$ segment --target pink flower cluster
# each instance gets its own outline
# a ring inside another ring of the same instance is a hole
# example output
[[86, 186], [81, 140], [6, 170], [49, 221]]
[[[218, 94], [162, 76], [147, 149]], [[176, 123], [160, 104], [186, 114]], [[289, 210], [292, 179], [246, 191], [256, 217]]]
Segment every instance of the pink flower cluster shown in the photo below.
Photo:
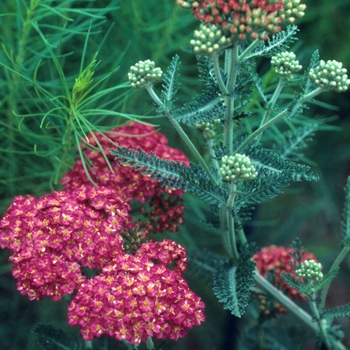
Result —
[[115, 190], [103, 187], [95, 188], [91, 185], [83, 186], [73, 191], [53, 192], [37, 199], [35, 196], [16, 197], [0, 222], [0, 247], [9, 249], [11, 255], [9, 259], [14, 265], [12, 273], [17, 280], [17, 289], [23, 294], [27, 294], [30, 300], [40, 300], [44, 295], [56, 300], [60, 300], [63, 294], [71, 294], [86, 278], [82, 275], [80, 265], [90, 268], [101, 268], [114, 257], [123, 252], [123, 240], [121, 234], [121, 230], [128, 230], [131, 226], [130, 208], [128, 204], [119, 198]]
[[[280, 246], [271, 245], [271, 246], [264, 247], [257, 253], [253, 256], [257, 269], [263, 277], [267, 277], [267, 273], [270, 271], [275, 273], [275, 277], [274, 282], [275, 287], [287, 293], [290, 297], [295, 298], [304, 299], [299, 294], [297, 290], [291, 287], [285, 282], [281, 276], [281, 272], [289, 273], [296, 277], [293, 266], [292, 265], [293, 259], [290, 254], [293, 252], [293, 249]], [[302, 262], [306, 260], [311, 259], [317, 261], [316, 257], [310, 253], [305, 253], [302, 258]]]
[[[12, 272], [17, 281], [17, 289], [31, 300], [41, 300], [45, 295], [58, 302], [64, 294], [76, 293], [68, 307], [68, 323], [81, 326], [81, 334], [84, 339], [91, 340], [102, 335], [107, 335], [136, 344], [146, 340], [149, 336], [161, 339], [177, 339], [184, 336], [190, 328], [204, 321], [204, 303], [189, 288], [183, 277], [187, 262], [185, 249], [173, 241], [154, 242], [146, 239], [149, 231], [158, 232], [163, 230], [176, 231], [182, 222], [183, 208], [179, 198], [183, 191], [176, 189], [164, 188], [156, 181], [116, 162], [112, 163], [114, 173], [110, 172], [105, 158], [90, 147], [98, 144], [107, 153], [114, 143], [135, 149], [139, 147], [148, 152], [152, 151], [159, 157], [180, 161], [188, 164], [188, 160], [182, 152], [168, 147], [166, 138], [152, 128], [135, 122], [108, 133], [108, 140], [97, 134], [90, 135], [89, 146], [84, 151], [93, 163], [92, 174], [93, 180], [100, 185], [96, 188], [90, 183], [79, 160], [62, 181], [65, 188], [61, 193], [56, 191], [38, 198], [30, 195], [16, 197], [0, 222], [0, 248], [9, 248], [10, 260], [14, 265]], [[143, 202], [150, 199], [149, 222], [132, 224], [129, 202], [133, 199]], [[96, 276], [89, 279], [82, 271], [83, 267], [90, 269]]]
[[281, 31], [281, 25], [283, 22], [288, 24], [293, 23], [298, 18], [303, 16], [306, 6], [298, 1], [274, 0], [205, 0], [201, 1], [189, 0], [176, 0], [180, 6], [193, 9], [193, 14], [198, 20], [220, 26], [226, 36], [232, 36], [241, 40], [245, 40], [249, 36], [254, 39], [268, 39], [268, 34], [273, 34]]
[[[148, 175], [142, 175], [141, 171], [136, 171], [130, 167], [120, 165], [109, 152], [116, 145], [136, 150], [139, 148], [147, 153], [153, 152], [158, 157], [163, 159], [181, 162], [189, 166], [189, 161], [182, 151], [169, 147], [165, 136], [158, 132], [151, 126], [134, 122], [114, 129], [112, 131], [103, 135], [96, 133], [89, 135], [88, 139], [82, 145], [84, 152], [87, 157], [93, 164], [90, 175], [95, 182], [100, 185], [115, 189], [121, 197], [128, 202], [134, 199], [142, 203], [152, 198], [150, 203], [151, 209], [148, 214], [149, 220], [145, 225], [149, 230], [156, 233], [166, 231], [174, 232], [178, 231], [178, 225], [183, 223], [183, 218], [184, 207], [179, 196], [183, 194], [182, 190], [162, 187], [157, 180], [151, 180]], [[73, 168], [66, 174], [62, 180], [62, 185], [67, 189], [73, 189], [78, 188], [83, 184], [90, 183], [83, 166], [81, 159], [78, 159]], [[112, 173], [102, 153], [92, 148], [98, 145], [103, 149], [112, 166], [113, 171]]]
[[204, 305], [200, 298], [191, 291], [182, 276], [186, 265], [186, 255], [184, 249], [172, 241], [166, 240], [160, 243], [150, 242], [141, 245], [135, 255], [119, 255], [103, 268], [101, 274], [89, 280], [81, 285], [76, 296], [70, 304], [68, 317], [70, 325], [80, 325], [83, 339], [90, 340], [102, 335], [110, 336], [120, 340], [126, 340], [132, 343], [146, 341], [149, 336], [161, 339], [171, 339], [176, 340], [186, 334], [188, 329], [200, 324], [204, 319], [203, 309]]

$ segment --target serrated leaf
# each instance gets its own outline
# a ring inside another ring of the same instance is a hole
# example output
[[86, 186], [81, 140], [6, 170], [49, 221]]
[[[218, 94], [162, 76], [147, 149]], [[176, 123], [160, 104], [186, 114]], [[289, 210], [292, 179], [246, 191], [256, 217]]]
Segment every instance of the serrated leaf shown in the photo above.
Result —
[[338, 274], [339, 270], [339, 267], [337, 267], [328, 272], [326, 275], [324, 275], [322, 280], [316, 283], [314, 287], [315, 291], [316, 292], [320, 290], [326, 285], [330, 284], [334, 277]]
[[163, 76], [163, 81], [162, 90], [160, 98], [163, 103], [162, 109], [173, 110], [173, 104], [175, 100], [175, 96], [179, 87], [178, 78], [179, 74], [180, 58], [177, 54], [172, 59], [172, 60], [169, 66]]
[[262, 41], [254, 51], [249, 55], [245, 57], [246, 60], [256, 56], [264, 56], [271, 57], [276, 54], [280, 52], [287, 51], [290, 47], [290, 43], [297, 41], [296, 35], [299, 30], [296, 25], [289, 25], [286, 29], [286, 31], [282, 31], [273, 35], [267, 42]]
[[289, 273], [282, 272], [281, 275], [281, 276], [285, 282], [287, 282], [290, 287], [295, 289], [299, 291], [301, 295], [305, 285], [299, 278], [297, 278], [293, 276]]
[[235, 204], [237, 208], [260, 203], [266, 199], [274, 197], [282, 192], [283, 188], [287, 187], [292, 181], [299, 181], [304, 180], [308, 181], [317, 180], [317, 176], [309, 171], [311, 167], [304, 165], [298, 164], [292, 161], [284, 159], [280, 156], [272, 151], [264, 148], [258, 145], [252, 145], [246, 150], [245, 154], [249, 156], [258, 173], [257, 178], [251, 181], [246, 181], [242, 183], [238, 189]]
[[227, 263], [217, 269], [213, 276], [213, 290], [219, 301], [224, 304], [224, 309], [228, 309], [234, 316], [240, 317], [245, 313], [245, 309], [248, 305], [248, 301], [250, 296], [250, 291], [254, 284], [253, 280], [255, 265], [251, 258], [251, 256], [247, 254], [241, 254], [237, 265], [233, 266]]
[[332, 319], [343, 317], [347, 317], [350, 316], [350, 304], [346, 304], [346, 305], [339, 306], [334, 308], [324, 310], [321, 314], [322, 319], [323, 318]]
[[188, 125], [195, 125], [200, 122], [212, 122], [216, 119], [221, 118], [227, 108], [224, 106], [222, 98], [218, 96], [217, 92], [212, 90], [210, 91], [206, 90], [201, 94], [196, 96], [194, 100], [186, 104], [182, 107], [173, 111], [173, 117], [179, 122], [184, 123]]
[[209, 203], [217, 205], [217, 206], [226, 205], [226, 199], [228, 195], [225, 190], [213, 184], [201, 166], [191, 163], [189, 168], [183, 163], [166, 160], [157, 157], [152, 153], [148, 154], [139, 149], [137, 151], [123, 147], [118, 147], [114, 150], [111, 150], [111, 154], [117, 157], [119, 162], [127, 165], [141, 171], [144, 174], [150, 175], [151, 179], [156, 179], [164, 186], [183, 189], [186, 192], [190, 192], [198, 196]]
[[50, 325], [39, 324], [34, 328], [33, 333], [35, 333], [38, 339], [38, 342], [41, 350], [81, 350], [84, 348], [83, 343], [80, 339], [73, 339], [67, 335], [61, 330], [57, 329]]

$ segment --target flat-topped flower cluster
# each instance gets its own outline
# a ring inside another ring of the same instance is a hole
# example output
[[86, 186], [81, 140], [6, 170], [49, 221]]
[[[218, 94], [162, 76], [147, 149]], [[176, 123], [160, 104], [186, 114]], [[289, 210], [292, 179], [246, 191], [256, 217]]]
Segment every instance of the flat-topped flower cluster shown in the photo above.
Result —
[[[187, 262], [186, 253], [183, 247], [170, 240], [155, 242], [147, 237], [149, 232], [176, 231], [182, 222], [183, 208], [180, 198], [182, 191], [163, 187], [157, 182], [129, 167], [120, 165], [109, 153], [113, 143], [135, 149], [140, 148], [164, 159], [180, 161], [189, 164], [188, 160], [182, 152], [168, 146], [166, 138], [152, 127], [135, 122], [116, 129], [104, 136], [98, 133], [89, 136], [89, 140], [83, 143], [85, 153], [93, 165], [90, 176], [99, 186], [95, 186], [89, 181], [80, 158], [62, 181], [64, 191], [56, 191], [38, 198], [30, 195], [16, 197], [0, 222], [0, 248], [9, 248], [10, 260], [14, 265], [12, 272], [17, 281], [17, 289], [31, 300], [40, 300], [46, 296], [58, 302], [64, 294], [75, 294], [68, 307], [68, 323], [81, 326], [81, 335], [86, 340], [91, 340], [102, 335], [106, 335], [133, 343], [145, 342], [149, 336], [161, 339], [171, 338], [175, 340], [185, 335], [190, 328], [204, 321], [204, 303], [190, 289], [183, 277]], [[143, 202], [151, 198], [151, 211], [147, 223], [132, 222], [130, 202], [134, 199]], [[90, 280], [83, 272], [83, 268], [99, 270]], [[105, 157], [97, 151], [97, 144], [105, 151]], [[110, 160], [113, 173], [109, 170], [106, 157]]]
[[299, 18], [303, 16], [306, 5], [299, 0], [206, 0], [202, 1], [188, 0], [177, 0], [177, 3], [184, 8], [191, 8], [195, 17], [204, 23], [218, 26], [212, 30], [220, 29], [226, 38], [233, 40], [244, 40], [248, 37], [264, 40], [268, 39], [269, 35], [281, 31], [281, 25], [294, 23]]

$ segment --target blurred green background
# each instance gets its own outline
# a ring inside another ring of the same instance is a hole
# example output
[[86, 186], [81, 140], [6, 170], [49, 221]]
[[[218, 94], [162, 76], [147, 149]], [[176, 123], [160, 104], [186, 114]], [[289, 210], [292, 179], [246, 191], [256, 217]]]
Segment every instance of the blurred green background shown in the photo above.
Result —
[[[312, 184], [296, 184], [276, 199], [266, 202], [257, 209], [254, 223], [250, 228], [252, 238], [260, 246], [272, 244], [288, 246], [297, 235], [301, 238], [306, 248], [317, 256], [327, 269], [338, 251], [340, 242], [340, 223], [344, 197], [343, 188], [350, 173], [350, 92], [340, 94], [329, 92], [321, 95], [319, 99], [333, 106], [333, 110], [311, 105], [307, 112], [308, 116], [327, 117], [332, 130], [318, 131], [306, 154], [315, 172], [320, 175], [320, 181]], [[98, 59], [102, 61], [98, 74], [104, 75], [117, 64], [120, 68], [106, 83], [106, 87], [120, 84], [126, 81], [126, 75], [130, 66], [140, 60], [151, 59], [164, 70], [176, 52], [181, 58], [181, 86], [179, 96], [179, 103], [194, 97], [197, 73], [194, 56], [181, 49], [186, 47], [197, 24], [189, 12], [179, 7], [174, 0], [133, 0], [113, 2], [118, 8], [106, 12], [105, 20], [98, 23], [89, 39], [86, 52], [87, 62], [92, 59], [103, 38], [105, 42], [99, 51]], [[13, 123], [12, 134], [8, 134], [9, 98], [8, 82], [11, 78], [11, 73], [0, 67], [2, 101], [0, 110], [3, 114], [2, 123], [0, 179], [1, 211], [5, 211], [15, 195], [31, 193], [41, 195], [59, 187], [51, 182], [57, 159], [50, 157], [38, 158], [33, 151], [33, 140], [24, 134]], [[30, 302], [18, 293], [7, 262], [8, 254], [6, 250], [0, 252], [0, 350], [29, 350], [38, 349], [36, 337], [31, 331], [38, 322], [59, 327], [74, 336], [79, 330], [66, 325], [66, 300], [56, 303], [49, 300]], [[344, 66], [350, 68], [350, 15], [350, 0], [320, 1], [308, 0], [306, 14], [298, 23], [300, 30], [296, 54], [302, 58], [301, 62], [306, 67], [313, 51], [318, 49], [322, 60], [334, 59], [343, 62]], [[227, 311], [223, 311], [213, 295], [210, 280], [188, 274], [189, 284], [203, 298], [207, 305], [206, 314], [207, 320], [202, 326], [190, 331], [188, 337], [172, 345], [177, 349], [234, 349], [239, 335], [239, 326]], [[220, 249], [219, 236], [204, 236], [199, 220], [192, 219], [197, 213], [202, 220], [206, 209], [193, 196], [186, 196], [187, 212], [184, 225], [179, 234], [168, 236], [186, 245], [195, 242], [204, 246]], [[17, 1], [12, 0], [2, 4], [1, 14], [8, 23], [0, 29], [2, 44], [15, 55], [21, 29], [14, 14], [20, 5], [24, 15], [30, 0]], [[75, 81], [86, 37], [79, 33], [67, 39], [60, 49], [60, 59], [69, 82]], [[348, 259], [336, 281], [332, 286], [328, 306], [350, 302], [349, 289], [350, 264]], [[126, 113], [145, 115], [154, 115], [153, 106], [145, 91], [139, 91], [124, 99], [119, 106]], [[23, 71], [33, 72], [39, 55], [35, 44], [41, 39], [33, 28], [29, 30], [29, 49], [25, 54], [26, 60], [21, 62]], [[106, 9], [111, 2], [106, 0], [89, 1], [43, 1], [48, 7], [66, 3], [68, 8], [95, 8]], [[170, 145], [188, 151], [165, 120], [151, 119], [168, 138]], [[28, 85], [19, 82], [18, 92], [21, 99], [14, 103], [20, 114], [27, 113]], [[70, 23], [63, 16], [54, 24], [63, 26]], [[100, 344], [101, 348], [118, 348], [104, 340]], [[350, 325], [345, 318], [342, 329], [349, 332]], [[9, 62], [3, 50], [0, 56], [1, 62]], [[37, 120], [30, 122], [36, 125], [31, 131], [39, 132]], [[43, 33], [52, 29], [46, 23], [42, 28]], [[56, 81], [54, 76], [48, 76], [46, 82]], [[14, 145], [15, 154], [9, 147], [9, 142]], [[194, 134], [192, 130], [188, 129], [189, 135]]]

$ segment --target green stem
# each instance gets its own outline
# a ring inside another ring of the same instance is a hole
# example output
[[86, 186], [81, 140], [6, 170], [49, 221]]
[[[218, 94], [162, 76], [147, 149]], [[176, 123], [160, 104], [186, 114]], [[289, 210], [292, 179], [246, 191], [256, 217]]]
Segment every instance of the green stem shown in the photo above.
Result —
[[[179, 134], [182, 139], [203, 168], [212, 182], [217, 186], [217, 182], [205, 161], [191, 141], [180, 125], [177, 121], [173, 119], [169, 111], [165, 110], [164, 112], [171, 123]], [[162, 102], [154, 91], [152, 86], [147, 86], [145, 87], [151, 97], [158, 106], [163, 106]]]
[[240, 62], [241, 62], [246, 59], [248, 55], [261, 41], [260, 39], [256, 39], [240, 54], [238, 58]]
[[285, 109], [273, 118], [271, 119], [263, 125], [261, 126], [255, 131], [246, 138], [241, 145], [237, 148], [236, 153], [238, 153], [241, 151], [251, 142], [259, 135], [274, 124], [276, 123], [284, 117], [286, 116], [289, 110]]
[[237, 148], [236, 153], [238, 153], [241, 151], [250, 143], [255, 139], [263, 132], [274, 124], [278, 122], [280, 120], [290, 112], [290, 115], [293, 116], [296, 112], [302, 103], [303, 103], [313, 98], [317, 95], [324, 91], [326, 91], [322, 88], [318, 88], [305, 95], [300, 97], [299, 99], [295, 104], [291, 111], [287, 108], [271, 119], [262, 125], [245, 139], [241, 145]]
[[233, 152], [233, 124], [234, 106], [235, 102], [233, 94], [235, 87], [237, 75], [238, 53], [238, 45], [237, 41], [233, 43], [233, 47], [225, 52], [225, 71], [227, 75], [226, 91], [231, 95], [227, 95], [225, 98], [226, 109], [224, 127], [224, 146], [227, 152], [230, 156]]
[[227, 219], [226, 221], [227, 210], [226, 206], [220, 206], [219, 211], [220, 231], [220, 232], [222, 240], [222, 243], [225, 249], [231, 258], [233, 258], [233, 256], [232, 252], [234, 251], [231, 240], [229, 238], [227, 227]]
[[223, 94], [227, 95], [228, 93], [228, 91], [223, 81], [220, 68], [219, 61], [219, 54], [216, 50], [212, 55], [211, 57], [213, 64], [215, 75], [218, 84]]
[[[267, 292], [285, 308], [293, 314], [306, 325], [316, 333], [318, 334], [320, 330], [318, 326], [311, 315], [301, 308], [288, 297], [275, 287], [263, 277], [260, 274], [256, 269], [254, 279], [257, 285], [262, 289]], [[346, 350], [343, 344], [338, 341], [333, 344], [335, 350]]]
[[148, 337], [146, 342], [146, 346], [147, 350], [154, 350], [155, 348], [153, 341], [151, 337]]
[[215, 153], [213, 147], [213, 140], [207, 135], [205, 135], [205, 136], [207, 143], [208, 147], [209, 155], [210, 156], [212, 165], [218, 175], [220, 175], [220, 169], [218, 161], [216, 158]]
[[[280, 94], [285, 84], [285, 80], [283, 79], [279, 79], [279, 81], [274, 93], [267, 105], [266, 108], [266, 110], [260, 124], [260, 126], [259, 128], [263, 126], [267, 121], [273, 109], [274, 105], [275, 105]], [[259, 142], [262, 135], [262, 133], [256, 138], [257, 142]]]
[[233, 206], [236, 193], [236, 184], [233, 182], [231, 182], [230, 187], [230, 194], [227, 203], [227, 210], [226, 215], [227, 225], [227, 229], [224, 234], [227, 235], [227, 239], [224, 240], [229, 242], [229, 247], [225, 247], [227, 250], [230, 249], [229, 254], [232, 259], [233, 257], [233, 259], [235, 263], [238, 261], [239, 255], [237, 248], [237, 246], [235, 234], [234, 219], [234, 215], [232, 213]]
[[[350, 250], [350, 246], [344, 246], [334, 261], [330, 269], [330, 271], [340, 266], [341, 263], [349, 252]], [[331, 282], [330, 280], [323, 288], [321, 293], [320, 300], [320, 307], [322, 310], [325, 306], [325, 302], [328, 292]]]
[[321, 337], [323, 341], [327, 348], [328, 349], [332, 349], [327, 333], [325, 321], [321, 318], [316, 304], [316, 294], [312, 287], [312, 291], [310, 292], [309, 301], [310, 308], [317, 322]]
[[318, 328], [311, 315], [310, 315], [296, 304], [289, 298], [278, 289], [275, 287], [263, 277], [260, 274], [256, 269], [254, 279], [257, 285], [265, 291], [267, 292], [282, 305], [286, 309], [293, 314], [314, 331], [317, 332]]

